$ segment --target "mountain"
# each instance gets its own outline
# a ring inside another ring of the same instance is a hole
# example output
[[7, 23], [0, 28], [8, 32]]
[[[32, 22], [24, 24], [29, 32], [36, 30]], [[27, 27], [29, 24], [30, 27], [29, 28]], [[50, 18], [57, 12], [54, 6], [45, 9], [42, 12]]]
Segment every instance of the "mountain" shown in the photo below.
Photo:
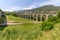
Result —
[[60, 10], [60, 7], [51, 5], [47, 5], [37, 8], [31, 10], [33, 10], [44, 11], [56, 11]]
[[44, 5], [46, 6], [43, 6], [36, 8], [28, 10], [24, 10], [16, 11], [17, 15], [18, 14], [30, 13], [32, 12], [33, 13], [41, 13], [39, 12], [44, 11], [45, 14], [47, 10], [48, 11], [60, 11], [60, 6], [48, 5]]

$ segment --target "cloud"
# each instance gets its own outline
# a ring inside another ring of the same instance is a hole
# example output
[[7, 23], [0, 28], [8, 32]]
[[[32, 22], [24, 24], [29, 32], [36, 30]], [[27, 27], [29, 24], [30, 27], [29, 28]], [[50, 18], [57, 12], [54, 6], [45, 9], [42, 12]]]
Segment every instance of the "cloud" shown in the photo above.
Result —
[[14, 11], [23, 10], [27, 10], [35, 8], [35, 5], [30, 5], [30, 6], [22, 8], [18, 7], [19, 6], [15, 7], [11, 7], [7, 9], [1, 9], [4, 11], [10, 11], [10, 12]]
[[37, 7], [35, 5], [31, 5], [29, 6], [21, 9], [23, 10], [27, 10], [32, 9]]
[[47, 5], [53, 5], [58, 6], [60, 2], [60, 0], [47, 0], [49, 1], [42, 2], [40, 5], [40, 6]]
[[46, 0], [46, 1], [39, 3], [41, 2], [36, 2], [36, 1], [32, 3], [33, 4], [25, 8], [21, 8], [24, 9], [28, 9], [26, 10], [35, 8], [40, 7], [46, 5], [53, 5], [58, 6], [60, 4], [60, 0]]
[[60, 4], [60, 0], [46, 0], [46, 1], [39, 3], [41, 2], [36, 2], [36, 1], [32, 3], [33, 4], [28, 7], [24, 9], [31, 9], [39, 7], [46, 5], [52, 5], [59, 6]]
[[20, 7], [11, 7], [7, 9], [1, 9], [4, 11], [11, 11], [9, 12], [20, 10]]
[[46, 0], [46, 1], [39, 3], [41, 2], [35, 2], [37, 1], [34, 2], [30, 5], [26, 7], [20, 8], [19, 6], [15, 7], [11, 7], [7, 9], [9, 10], [5, 9], [7, 10], [2, 9], [5, 11], [12, 11], [23, 10], [27, 10], [35, 8], [46, 5], [52, 5], [59, 6], [60, 4], [60, 0]]

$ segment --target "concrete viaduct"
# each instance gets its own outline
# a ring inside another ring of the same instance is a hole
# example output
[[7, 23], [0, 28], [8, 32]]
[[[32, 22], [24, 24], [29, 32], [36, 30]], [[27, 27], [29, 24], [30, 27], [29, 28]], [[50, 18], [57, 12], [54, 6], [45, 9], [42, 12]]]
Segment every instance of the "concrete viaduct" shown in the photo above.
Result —
[[38, 21], [38, 17], [39, 19], [42, 23], [43, 19], [42, 21], [44, 15], [44, 20], [45, 21], [47, 21], [49, 16], [49, 15], [56, 16], [58, 12], [59, 11], [54, 12], [56, 11], [48, 11], [51, 13], [47, 13], [43, 14], [43, 12], [42, 10], [40, 14], [36, 13], [38, 14], [30, 13], [20, 14], [21, 17], [26, 18], [31, 20]]

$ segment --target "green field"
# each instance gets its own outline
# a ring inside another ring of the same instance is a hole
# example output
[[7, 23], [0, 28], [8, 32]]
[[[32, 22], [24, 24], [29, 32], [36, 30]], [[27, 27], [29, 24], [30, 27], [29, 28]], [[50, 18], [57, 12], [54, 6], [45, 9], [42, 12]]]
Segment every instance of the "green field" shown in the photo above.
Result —
[[[10, 26], [5, 27], [4, 30], [0, 31], [0, 40], [60, 40], [60, 23], [55, 23], [54, 28], [52, 30], [46, 31], [42, 31], [40, 30], [41, 26], [40, 28], [41, 23], [36, 23], [38, 24], [31, 23], [33, 22], [35, 22], [27, 19], [26, 19], [18, 17], [15, 17], [10, 15], [6, 17], [9, 17], [7, 18], [9, 22], [10, 21], [22, 22], [24, 24]], [[27, 23], [26, 24], [26, 22], [27, 22]]]
[[26, 23], [33, 23], [35, 21], [31, 20], [25, 18], [17, 17], [10, 15], [6, 15], [8, 23], [10, 21], [15, 22]]

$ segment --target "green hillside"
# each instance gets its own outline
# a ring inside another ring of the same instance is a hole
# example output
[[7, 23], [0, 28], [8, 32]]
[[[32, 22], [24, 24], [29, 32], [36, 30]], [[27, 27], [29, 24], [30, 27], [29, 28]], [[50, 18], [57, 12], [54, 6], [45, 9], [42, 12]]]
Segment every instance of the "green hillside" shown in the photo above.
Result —
[[59, 11], [60, 11], [60, 6], [48, 5], [44, 5], [46, 6], [43, 6], [36, 8], [28, 10], [20, 10], [11, 12], [7, 12], [7, 14], [12, 14], [12, 12], [14, 16], [14, 14], [17, 15], [27, 13], [33, 12], [32, 13], [32, 14], [37, 13], [41, 13], [39, 12], [44, 11], [44, 13], [48, 13], [45, 11], [56, 11], [54, 12]]
[[10, 15], [6, 15], [7, 19], [7, 22], [11, 22], [20, 23], [33, 23], [35, 21], [31, 20], [25, 18], [17, 17]]
[[60, 9], [60, 7], [51, 5], [47, 5], [37, 8], [31, 10], [33, 10], [44, 11], [59, 11]]
[[[28, 10], [24, 10], [16, 11], [17, 15], [25, 13], [34, 12], [32, 13], [37, 13], [42, 11], [60, 11], [60, 6], [48, 5], [44, 5], [46, 6], [43, 6], [36, 8]], [[46, 13], [47, 12], [45, 12], [45, 13]]]

